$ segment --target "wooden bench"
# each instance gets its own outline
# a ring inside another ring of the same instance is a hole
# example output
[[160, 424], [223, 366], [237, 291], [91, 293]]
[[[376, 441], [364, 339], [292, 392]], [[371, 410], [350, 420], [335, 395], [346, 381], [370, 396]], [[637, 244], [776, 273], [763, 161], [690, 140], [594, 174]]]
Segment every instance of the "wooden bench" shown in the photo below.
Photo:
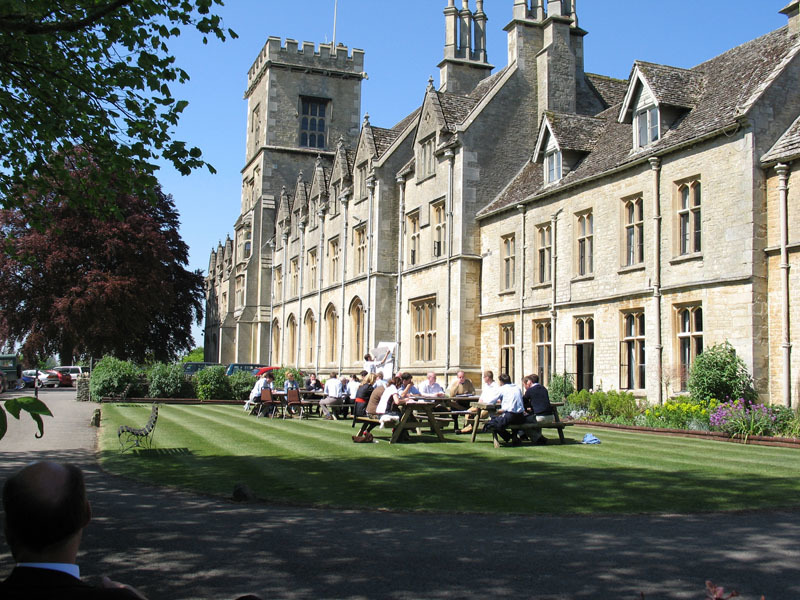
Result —
[[141, 447], [143, 446], [150, 449], [158, 416], [159, 404], [153, 403], [150, 417], [145, 426], [141, 428], [136, 428], [126, 425], [121, 425], [118, 430], [118, 437], [120, 444], [121, 452], [124, 452], [134, 447]]
[[[562, 422], [559, 417], [558, 406], [563, 406], [563, 403], [551, 403], [554, 417], [554, 422], [528, 422], [516, 425], [508, 426], [513, 431], [524, 431], [548, 429], [557, 429], [560, 443], [562, 445], [565, 441], [563, 430], [567, 427], [574, 424], [570, 422]], [[470, 441], [474, 442], [482, 423], [487, 422], [478, 418], [481, 409], [488, 410], [490, 414], [497, 410], [497, 405], [487, 405], [480, 403], [478, 405], [478, 413], [476, 416]], [[499, 442], [497, 432], [492, 432], [494, 446], [499, 448]]]

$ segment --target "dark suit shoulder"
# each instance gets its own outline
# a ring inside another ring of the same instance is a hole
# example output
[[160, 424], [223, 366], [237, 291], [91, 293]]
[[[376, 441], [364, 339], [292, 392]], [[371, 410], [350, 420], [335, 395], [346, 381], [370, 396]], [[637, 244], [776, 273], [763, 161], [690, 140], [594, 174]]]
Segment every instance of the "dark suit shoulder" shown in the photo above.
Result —
[[94, 587], [65, 573], [48, 569], [42, 569], [26, 567], [16, 567], [6, 580], [0, 584], [0, 600], [49, 600], [55, 598], [62, 600], [131, 600], [139, 598], [129, 590], [122, 588], [111, 589]]

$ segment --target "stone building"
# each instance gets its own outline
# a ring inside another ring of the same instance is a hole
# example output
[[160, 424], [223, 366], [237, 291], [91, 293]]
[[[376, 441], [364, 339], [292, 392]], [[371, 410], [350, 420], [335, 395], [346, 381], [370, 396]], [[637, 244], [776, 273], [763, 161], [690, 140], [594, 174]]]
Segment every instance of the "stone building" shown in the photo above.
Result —
[[[728, 339], [748, 366], [760, 392], [775, 402], [794, 403], [800, 382], [791, 326], [800, 315], [790, 293], [800, 239], [791, 227], [800, 199], [790, 184], [800, 152], [800, 0], [784, 8], [790, 24], [688, 70], [636, 61], [626, 81], [583, 72], [584, 45], [575, 0], [507, 0], [508, 65], [494, 72], [486, 54], [484, 2], [448, 2], [444, 10], [445, 44], [438, 89], [430, 81], [418, 110], [390, 128], [375, 127], [366, 116], [358, 128], [361, 53], [304, 45], [302, 50], [271, 37], [249, 76], [248, 164], [243, 171], [242, 213], [232, 238], [212, 252], [208, 276], [207, 359], [295, 365], [313, 371], [359, 371], [364, 353], [382, 341], [397, 342], [396, 365], [418, 375], [431, 370], [449, 379], [457, 370], [508, 372], [516, 381], [528, 372], [572, 374], [579, 388], [627, 389], [655, 403], [686, 389], [687, 369], [703, 348]], [[304, 138], [304, 108], [287, 117], [287, 103], [303, 107], [312, 98], [330, 120], [324, 145], [316, 148]], [[269, 115], [281, 114], [258, 131], [259, 106]], [[307, 65], [334, 59], [338, 70], [314, 68]], [[299, 51], [306, 70], [292, 69]], [[274, 91], [260, 81], [276, 82]]]

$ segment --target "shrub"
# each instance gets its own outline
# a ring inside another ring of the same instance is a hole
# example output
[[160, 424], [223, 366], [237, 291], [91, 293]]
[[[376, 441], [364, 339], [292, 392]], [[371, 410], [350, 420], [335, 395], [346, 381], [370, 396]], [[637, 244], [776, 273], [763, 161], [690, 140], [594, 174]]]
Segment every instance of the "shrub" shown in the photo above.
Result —
[[709, 416], [711, 426], [727, 433], [733, 437], [738, 437], [745, 440], [752, 435], [772, 435], [776, 429], [777, 417], [771, 407], [760, 404], [752, 404], [742, 399], [721, 403]]
[[800, 437], [800, 415], [793, 409], [781, 406], [772, 406], [773, 413], [776, 417], [775, 428], [776, 435], [795, 438]]
[[282, 367], [282, 368], [271, 371], [275, 378], [274, 383], [275, 389], [283, 390], [284, 383], [286, 378], [286, 374], [290, 371], [294, 374], [295, 379], [302, 388], [303, 384], [303, 378], [302, 371], [294, 367]]
[[709, 414], [716, 406], [716, 401], [712, 401], [709, 407], [690, 402], [669, 401], [660, 406], [652, 406], [645, 410], [642, 425], [657, 428], [702, 430], [709, 430]]
[[602, 420], [608, 420], [620, 417], [624, 420], [632, 420], [639, 412], [638, 404], [633, 394], [629, 392], [620, 392], [613, 390], [606, 392], [600, 390], [590, 394], [589, 411], [592, 415], [599, 417], [606, 417]]
[[588, 410], [592, 395], [585, 389], [578, 392], [572, 392], [567, 398], [566, 402], [580, 410]]
[[195, 375], [196, 383], [196, 393], [198, 398], [203, 400], [220, 399], [233, 399], [233, 395], [229, 378], [225, 375], [226, 367], [221, 365], [204, 369], [200, 371]]
[[562, 375], [554, 373], [551, 376], [548, 388], [549, 396], [551, 402], [565, 402], [567, 398], [574, 392], [574, 387], [572, 377], [571, 375], [566, 373]]
[[153, 398], [177, 398], [190, 397], [194, 393], [191, 385], [184, 374], [182, 364], [178, 363], [170, 365], [162, 363], [154, 363], [147, 372], [149, 387], [149, 395]]
[[238, 400], [246, 400], [256, 381], [256, 377], [249, 372], [245, 371], [238, 371], [228, 378], [229, 380], [233, 399]]
[[118, 396], [125, 392], [129, 385], [127, 396], [142, 396], [141, 373], [138, 367], [129, 362], [120, 360], [111, 356], [104, 356], [95, 366], [91, 374], [90, 388], [91, 398], [98, 403], [102, 397], [113, 396]]
[[688, 388], [693, 400], [701, 404], [707, 405], [709, 401], [715, 398], [720, 400], [741, 398], [749, 403], [757, 400], [757, 395], [753, 387], [753, 381], [743, 360], [737, 356], [733, 347], [727, 341], [722, 344], [715, 345], [706, 349], [696, 357], [689, 374]]

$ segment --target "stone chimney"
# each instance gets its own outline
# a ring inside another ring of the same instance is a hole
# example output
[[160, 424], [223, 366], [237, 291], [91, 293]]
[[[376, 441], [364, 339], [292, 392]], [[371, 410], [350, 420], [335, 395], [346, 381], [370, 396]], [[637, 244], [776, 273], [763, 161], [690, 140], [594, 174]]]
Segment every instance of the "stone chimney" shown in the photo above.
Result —
[[788, 17], [789, 35], [797, 35], [800, 31], [800, 0], [793, 0], [784, 8], [780, 12]]
[[439, 65], [440, 73], [441, 91], [467, 95], [483, 79], [489, 76], [493, 67], [487, 62], [486, 43], [486, 25], [487, 17], [483, 10], [483, 0], [477, 0], [477, 9], [474, 15], [469, 8], [469, 0], [462, 0], [462, 7], [460, 11], [455, 7], [455, 0], [448, 0], [448, 6], [444, 9], [445, 21], [445, 36], [444, 59]]

